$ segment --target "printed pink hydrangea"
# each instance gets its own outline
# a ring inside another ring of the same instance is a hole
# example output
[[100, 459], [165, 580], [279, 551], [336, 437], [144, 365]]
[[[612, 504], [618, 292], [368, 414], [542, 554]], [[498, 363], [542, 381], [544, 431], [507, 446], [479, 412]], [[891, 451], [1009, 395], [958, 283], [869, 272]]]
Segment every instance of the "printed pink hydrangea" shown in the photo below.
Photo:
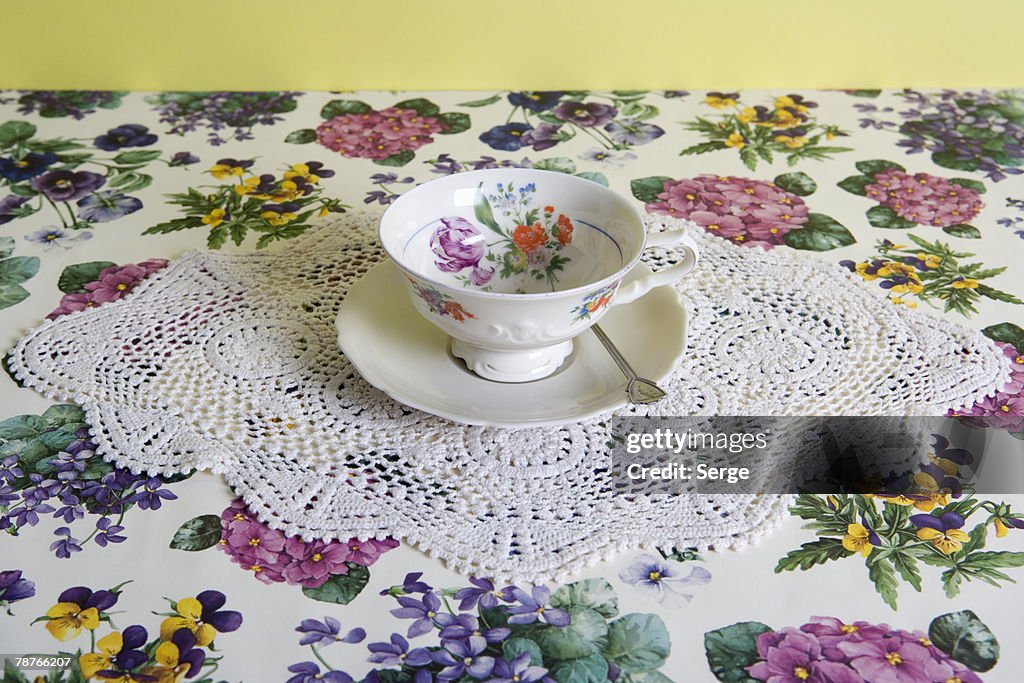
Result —
[[316, 130], [318, 143], [345, 156], [381, 160], [406, 151], [414, 151], [433, 141], [432, 135], [443, 131], [446, 127], [437, 117], [423, 116], [411, 109], [390, 107], [383, 110], [337, 116], [323, 122]]
[[57, 308], [46, 317], [53, 319], [69, 313], [120, 299], [127, 294], [147, 276], [167, 266], [168, 262], [164, 259], [151, 259], [135, 264], [128, 264], [120, 266], [109, 266], [98, 273], [97, 280], [83, 284], [85, 291], [67, 294], [63, 296]]
[[304, 541], [298, 538], [288, 538], [280, 531], [272, 529], [257, 519], [247, 508], [241, 499], [236, 499], [221, 514], [221, 547], [235, 563], [252, 572], [257, 579], [267, 584], [281, 582], [313, 588], [323, 585], [331, 576], [347, 574], [350, 563], [369, 567], [385, 552], [398, 546], [398, 542], [392, 539], [360, 541], [354, 538], [347, 541]]
[[879, 172], [875, 177], [875, 182], [865, 187], [866, 196], [893, 210], [902, 219], [920, 224], [941, 227], [967, 223], [977, 215], [983, 206], [979, 193], [975, 190], [926, 173], [909, 174], [894, 168]]
[[658, 201], [646, 204], [647, 211], [690, 220], [704, 228], [708, 232], [742, 245], [771, 249], [783, 243], [784, 236], [791, 230], [801, 228], [808, 218], [808, 208], [801, 197], [776, 187], [772, 182], [731, 176], [720, 176], [705, 174], [694, 178], [664, 181], [662, 192], [657, 195]]
[[1011, 373], [1009, 381], [991, 397], [987, 397], [963, 412], [949, 411], [951, 416], [963, 416], [965, 422], [978, 427], [991, 427], [1016, 432], [1024, 431], [1024, 353], [1020, 353], [1011, 343], [996, 342], [997, 347], [1001, 348], [1010, 365]]

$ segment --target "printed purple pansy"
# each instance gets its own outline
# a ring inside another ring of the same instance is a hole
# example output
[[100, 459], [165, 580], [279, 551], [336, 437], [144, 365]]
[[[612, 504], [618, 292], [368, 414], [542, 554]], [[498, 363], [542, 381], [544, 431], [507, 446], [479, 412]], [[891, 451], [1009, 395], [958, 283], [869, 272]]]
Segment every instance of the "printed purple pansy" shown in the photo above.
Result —
[[30, 152], [18, 161], [12, 158], [0, 158], [0, 176], [12, 183], [16, 183], [33, 178], [45, 172], [47, 168], [57, 162], [57, 155], [51, 152], [38, 153]]
[[575, 101], [561, 102], [552, 111], [555, 117], [584, 128], [602, 126], [612, 121], [618, 113], [617, 109], [610, 105], [596, 102], [586, 103]]
[[115, 151], [125, 147], [140, 147], [152, 145], [157, 141], [157, 135], [148, 132], [148, 127], [138, 124], [125, 124], [108, 130], [106, 134], [97, 137], [94, 141], [94, 146], [105, 151]]
[[32, 180], [31, 187], [53, 201], [70, 201], [78, 199], [102, 187], [106, 181], [105, 177], [94, 172], [82, 171], [76, 172], [65, 170], [51, 171]]

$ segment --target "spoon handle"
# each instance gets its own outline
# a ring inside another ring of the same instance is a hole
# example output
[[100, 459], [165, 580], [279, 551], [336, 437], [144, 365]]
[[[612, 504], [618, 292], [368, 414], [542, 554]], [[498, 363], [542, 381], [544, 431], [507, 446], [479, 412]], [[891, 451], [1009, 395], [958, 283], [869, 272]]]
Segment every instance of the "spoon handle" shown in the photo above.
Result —
[[639, 378], [637, 374], [610, 339], [606, 335], [599, 325], [595, 323], [591, 328], [594, 333], [605, 348], [609, 353], [621, 371], [625, 374], [628, 379], [634, 379]]

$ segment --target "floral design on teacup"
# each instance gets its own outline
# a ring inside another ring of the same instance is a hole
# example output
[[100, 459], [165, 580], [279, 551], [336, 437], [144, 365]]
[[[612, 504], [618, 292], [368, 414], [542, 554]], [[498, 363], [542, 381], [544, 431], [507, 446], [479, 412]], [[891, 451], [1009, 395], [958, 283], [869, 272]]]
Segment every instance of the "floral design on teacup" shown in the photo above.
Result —
[[410, 279], [411, 284], [419, 297], [424, 301], [431, 312], [440, 316], [449, 316], [460, 322], [476, 318], [473, 314], [465, 310], [462, 304], [456, 301], [450, 296], [441, 292], [435, 288], [418, 283], [414, 280]]
[[[513, 183], [497, 183], [495, 193], [476, 192], [475, 217], [500, 238], [489, 243], [485, 234], [467, 219], [456, 216], [442, 217], [430, 240], [430, 246], [435, 256], [435, 266], [444, 273], [460, 273], [456, 278], [465, 286], [491, 291], [489, 283], [495, 275], [502, 280], [517, 278], [524, 283], [545, 279], [553, 292], [558, 281], [558, 274], [571, 260], [561, 251], [572, 242], [574, 227], [572, 220], [549, 205], [542, 207], [533, 206], [536, 183], [529, 183], [516, 188]], [[468, 269], [468, 275], [461, 274]]]
[[619, 283], [615, 282], [585, 295], [580, 305], [573, 309], [573, 313], [576, 317], [571, 321], [574, 323], [584, 320], [588, 320], [594, 315], [609, 305]]

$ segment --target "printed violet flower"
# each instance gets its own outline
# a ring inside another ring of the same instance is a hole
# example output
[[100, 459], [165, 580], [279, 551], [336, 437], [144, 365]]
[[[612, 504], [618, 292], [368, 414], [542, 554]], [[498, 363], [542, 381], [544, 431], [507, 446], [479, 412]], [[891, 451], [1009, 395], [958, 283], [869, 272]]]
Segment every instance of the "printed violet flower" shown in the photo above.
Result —
[[470, 643], [459, 640], [443, 641], [444, 649], [433, 651], [432, 656], [434, 662], [445, 667], [436, 676], [437, 680], [444, 681], [457, 680], [466, 675], [473, 679], [480, 680], [490, 676], [495, 666], [495, 661], [494, 657], [482, 654], [486, 648], [486, 643]]
[[37, 231], [25, 236], [25, 240], [41, 245], [48, 250], [59, 249], [64, 250], [68, 250], [72, 248], [71, 243], [76, 242], [87, 241], [93, 237], [92, 231], [79, 231], [72, 234], [61, 228], [55, 226], [51, 226]]
[[336, 619], [326, 616], [323, 623], [314, 619], [304, 619], [295, 630], [300, 633], [304, 634], [299, 643], [303, 646], [308, 645], [328, 646], [337, 642], [354, 643], [362, 642], [366, 636], [365, 630], [361, 628], [353, 628], [344, 636], [340, 635], [340, 622]]
[[707, 584], [711, 579], [711, 573], [701, 567], [693, 567], [687, 576], [681, 575], [675, 567], [667, 561], [649, 554], [640, 556], [628, 567], [619, 574], [620, 579], [650, 594], [660, 603], [668, 607], [679, 607], [688, 603], [693, 598], [692, 594], [682, 592], [680, 588], [684, 586]]
[[287, 670], [295, 675], [287, 679], [286, 683], [353, 683], [353, 678], [343, 671], [334, 670], [323, 673], [320, 672], [319, 665], [314, 662], [306, 661], [288, 666]]
[[368, 659], [372, 663], [380, 664], [386, 667], [393, 666], [402, 667], [406, 666], [415, 667], [424, 667], [432, 662], [430, 651], [424, 648], [409, 649], [409, 641], [399, 634], [395, 633], [390, 636], [390, 643], [378, 642], [368, 644], [368, 649], [372, 653]]
[[79, 199], [103, 186], [106, 181], [105, 177], [96, 173], [85, 171], [76, 172], [64, 170], [48, 172], [33, 179], [31, 183], [32, 189], [42, 193], [52, 201], [71, 201]]
[[170, 642], [164, 641], [157, 647], [154, 657], [159, 666], [152, 669], [147, 669], [143, 675], [155, 675], [159, 683], [178, 681], [183, 677], [187, 679], [196, 676], [200, 671], [206, 658], [205, 651], [197, 647], [194, 634], [186, 629], [180, 629], [174, 633]]
[[148, 658], [141, 649], [146, 643], [148, 636], [146, 629], [139, 625], [132, 625], [120, 632], [115, 631], [98, 640], [96, 644], [97, 652], [92, 652], [81, 655], [79, 661], [83, 676], [87, 679], [97, 677], [104, 680], [114, 679], [129, 680], [131, 670], [146, 662]]
[[498, 643], [508, 638], [511, 634], [511, 630], [504, 627], [498, 627], [482, 629], [477, 618], [470, 614], [459, 614], [454, 622], [441, 629], [439, 636], [442, 640], [466, 640], [471, 642], [474, 646], [482, 642], [485, 648], [487, 644]]
[[7, 157], [0, 157], [0, 176], [12, 184], [31, 179], [43, 173], [57, 161], [57, 155], [51, 152], [40, 153], [30, 152], [18, 161]]
[[508, 94], [507, 98], [509, 103], [515, 106], [521, 106], [531, 111], [536, 112], [548, 110], [556, 105], [565, 92], [557, 91], [528, 91], [526, 92], [513, 92]]
[[287, 582], [313, 588], [321, 586], [333, 575], [342, 575], [348, 572], [347, 560], [349, 556], [349, 550], [345, 544], [337, 542], [305, 542], [298, 538], [288, 538], [283, 549], [284, 554], [291, 558], [291, 562], [282, 572], [284, 578]]
[[414, 151], [434, 141], [432, 135], [446, 130], [446, 125], [437, 117], [421, 115], [412, 109], [390, 107], [383, 110], [337, 116], [323, 122], [316, 129], [318, 143], [347, 157], [366, 158], [379, 161], [409, 151]]
[[877, 173], [872, 184], [865, 186], [866, 196], [893, 210], [900, 217], [918, 224], [942, 227], [966, 223], [977, 215], [984, 205], [977, 191], [926, 173], [908, 174], [892, 167]]
[[479, 135], [479, 139], [494, 149], [505, 151], [515, 151], [527, 144], [526, 135], [533, 129], [528, 123], [513, 122], [496, 126]]
[[965, 523], [964, 517], [954, 512], [946, 512], [939, 517], [929, 514], [920, 514], [911, 516], [910, 521], [918, 527], [917, 535], [919, 539], [930, 543], [942, 553], [948, 555], [956, 552], [962, 548], [963, 543], [969, 540], [969, 534], [961, 529]]
[[56, 604], [47, 611], [46, 615], [49, 619], [46, 623], [46, 628], [57, 641], [65, 642], [78, 636], [82, 629], [93, 631], [99, 626], [103, 612], [115, 605], [118, 599], [118, 593], [106, 590], [93, 591], [85, 587], [72, 587], [61, 593]]
[[[787, 628], [780, 631], [762, 633], [757, 639], [757, 650], [762, 660], [746, 668], [751, 677], [761, 681], [770, 681], [774, 683], [864, 683], [863, 679], [843, 662], [836, 662], [823, 659], [820, 644], [814, 636], [792, 628]], [[870, 679], [875, 683], [879, 683], [874, 679]]]
[[841, 642], [857, 642], [878, 639], [885, 637], [891, 632], [887, 624], [874, 625], [863, 621], [858, 621], [848, 624], [834, 617], [812, 617], [809, 623], [801, 626], [800, 630], [816, 637], [820, 645], [823, 656], [827, 659], [833, 661], [845, 661], [846, 657], [836, 646]]
[[429, 592], [424, 594], [421, 600], [406, 596], [395, 596], [401, 607], [391, 610], [391, 614], [397, 618], [404, 619], [415, 619], [407, 631], [407, 637], [414, 638], [429, 632], [437, 625], [442, 627], [454, 621], [454, 617], [440, 612], [442, 602], [434, 592]]
[[541, 620], [553, 626], [564, 627], [570, 623], [570, 616], [566, 609], [547, 607], [550, 599], [550, 590], [544, 586], [534, 586], [530, 594], [516, 586], [512, 588], [511, 595], [519, 604], [508, 608], [509, 618], [507, 623], [516, 624], [530, 624]]
[[604, 129], [616, 144], [626, 146], [633, 146], [646, 144], [664, 135], [664, 130], [656, 125], [626, 118], [618, 121], [613, 121], [607, 124]]
[[460, 589], [455, 595], [455, 599], [460, 600], [459, 610], [468, 611], [473, 609], [479, 604], [480, 609], [490, 609], [498, 606], [498, 599], [509, 603], [514, 600], [511, 587], [507, 587], [501, 590], [496, 590], [491, 580], [471, 577], [468, 579], [473, 586]]
[[185, 151], [181, 151], [172, 155], [169, 165], [172, 166], [185, 166], [194, 164], [200, 162], [200, 158], [192, 153]]
[[157, 140], [157, 135], [148, 132], [148, 128], [139, 124], [125, 124], [109, 130], [103, 135], [97, 137], [94, 141], [94, 146], [105, 151], [115, 151], [125, 147], [142, 147], [154, 144]]
[[486, 683], [535, 683], [545, 677], [548, 671], [546, 668], [531, 665], [531, 656], [529, 652], [524, 652], [510, 662], [504, 659], [496, 660], [492, 676]]
[[590, 127], [603, 126], [613, 120], [618, 112], [616, 108], [610, 105], [601, 103], [586, 103], [575, 101], [569, 101], [558, 104], [553, 110], [554, 116], [560, 119], [574, 124], [581, 127]]
[[161, 624], [160, 631], [161, 639], [169, 642], [179, 629], [186, 629], [194, 634], [197, 646], [204, 647], [212, 643], [217, 633], [233, 632], [241, 626], [243, 619], [239, 612], [221, 609], [227, 601], [224, 594], [214, 590], [205, 590], [194, 597], [189, 597], [178, 601], [175, 606], [176, 614], [165, 619]]
[[140, 210], [143, 206], [141, 200], [126, 195], [115, 190], [107, 190], [88, 195], [78, 200], [77, 204], [80, 208], [78, 212], [79, 217], [88, 222], [106, 222], [115, 220]]
[[13, 602], [29, 598], [35, 595], [35, 583], [23, 578], [22, 570], [5, 570], [0, 572], [0, 606], [6, 606]]
[[[849, 659], [849, 665], [865, 680], [874, 683], [919, 683], [923, 681], [944, 681], [949, 679], [950, 670], [948, 666], [935, 660], [927, 648], [916, 642], [911, 642], [898, 638], [885, 638], [854, 642], [840, 642], [837, 647]], [[850, 681], [860, 681], [857, 676]]]
[[12, 194], [5, 197], [0, 201], [0, 225], [7, 223], [23, 215], [22, 207], [28, 202], [28, 198], [24, 197], [20, 197]]

